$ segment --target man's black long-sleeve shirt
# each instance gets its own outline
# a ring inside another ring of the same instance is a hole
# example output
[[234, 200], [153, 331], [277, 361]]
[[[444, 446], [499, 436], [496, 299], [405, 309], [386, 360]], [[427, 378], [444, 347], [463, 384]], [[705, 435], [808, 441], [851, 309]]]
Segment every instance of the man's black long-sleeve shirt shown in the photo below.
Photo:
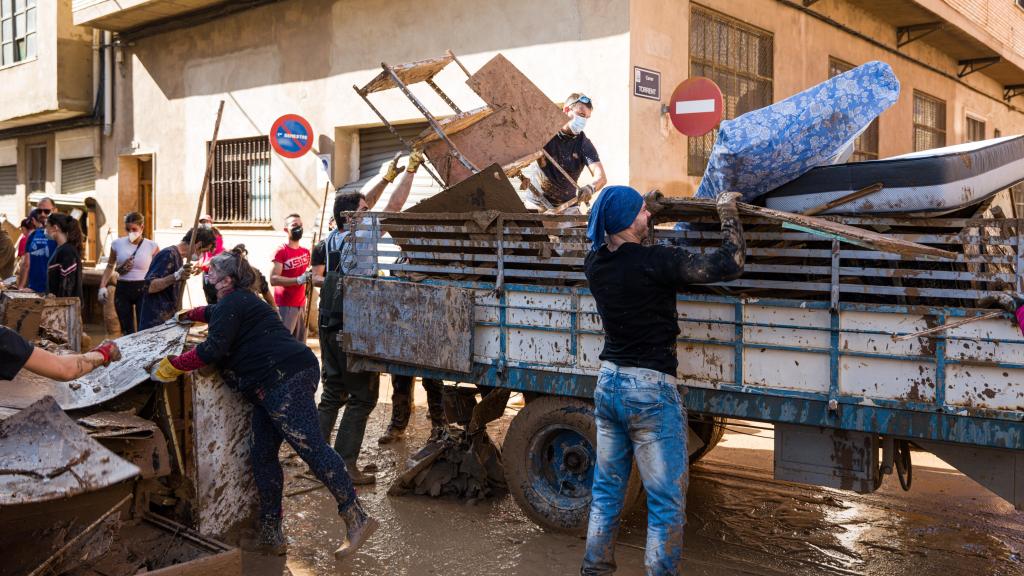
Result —
[[709, 254], [697, 254], [681, 248], [658, 245], [644, 246], [634, 243], [621, 244], [613, 253], [606, 245], [588, 255], [585, 262], [585, 272], [604, 326], [605, 342], [600, 359], [625, 367], [642, 367], [675, 376], [678, 365], [676, 354], [676, 339], [680, 332], [676, 315], [676, 294], [688, 285], [726, 281], [739, 277], [743, 269], [745, 246], [739, 221], [728, 217], [722, 224], [723, 242], [719, 249]]

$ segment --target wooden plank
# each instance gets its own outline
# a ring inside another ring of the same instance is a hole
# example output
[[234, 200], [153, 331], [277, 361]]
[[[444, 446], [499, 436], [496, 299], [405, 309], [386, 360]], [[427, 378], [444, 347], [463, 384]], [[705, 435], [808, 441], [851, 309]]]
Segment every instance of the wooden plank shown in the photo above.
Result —
[[[494, 110], [488, 106], [485, 106], [480, 108], [464, 112], [438, 121], [438, 125], [442, 128], [445, 134], [449, 137], [469, 127], [492, 114]], [[439, 140], [437, 133], [431, 126], [422, 131], [412, 143], [412, 148], [421, 148], [427, 144]]]
[[[504, 166], [540, 150], [561, 128], [567, 120], [560, 108], [507, 59], [499, 53], [467, 80], [468, 84], [495, 113], [450, 137], [452, 142], [470, 162], [479, 167], [495, 163]], [[453, 158], [447, 145], [442, 142], [434, 142], [427, 145], [424, 151], [441, 178], [450, 186], [470, 176], [469, 171]]]
[[237, 548], [183, 563], [152, 571], [146, 572], [147, 576], [240, 576], [242, 569], [241, 551]]
[[413, 284], [346, 276], [344, 283], [344, 349], [356, 355], [467, 373], [471, 370], [473, 353], [472, 340], [474, 313], [473, 291], [454, 287]]
[[[450, 54], [439, 57], [426, 59], [408, 63], [395, 65], [390, 67], [404, 84], [409, 85], [424, 81], [431, 78], [439, 72], [453, 60], [454, 56]], [[380, 73], [362, 88], [358, 90], [364, 95], [397, 87], [386, 70]], [[388, 68], [387, 64], [382, 63], [382, 67]]]
[[821, 205], [806, 210], [801, 213], [806, 216], [813, 216], [850, 202], [880, 191], [883, 187], [882, 183], [876, 183]]
[[226, 386], [218, 372], [208, 374], [193, 372], [192, 377], [192, 402], [194, 439], [195, 477], [193, 481], [196, 491], [193, 508], [198, 521], [198, 532], [204, 536], [239, 545], [243, 531], [251, 526], [258, 514], [257, 505], [258, 499], [249, 459], [250, 449], [252, 405], [238, 393]]
[[[807, 230], [813, 230], [848, 241], [852, 241], [876, 250], [907, 255], [924, 255], [953, 260], [957, 257], [954, 253], [934, 247], [909, 242], [830, 220], [775, 210], [743, 203], [736, 203], [741, 214], [760, 216], [768, 219], [791, 224]], [[715, 211], [715, 200], [688, 198], [661, 198], [659, 206], [655, 206], [658, 221], [670, 220], [673, 215], [695, 211]]]

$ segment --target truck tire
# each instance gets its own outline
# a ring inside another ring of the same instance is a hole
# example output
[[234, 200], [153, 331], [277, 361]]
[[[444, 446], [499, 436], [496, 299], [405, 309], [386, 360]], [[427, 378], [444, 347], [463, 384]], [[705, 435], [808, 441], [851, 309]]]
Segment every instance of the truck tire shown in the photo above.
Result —
[[[507, 483], [512, 497], [529, 518], [545, 529], [580, 535], [585, 534], [589, 515], [594, 467], [596, 463], [596, 427], [593, 403], [581, 399], [553, 396], [545, 396], [530, 400], [511, 422], [502, 447], [502, 459]], [[635, 463], [628, 484], [623, 509], [623, 517], [640, 502], [644, 490]]]
[[706, 416], [700, 420], [692, 418], [688, 418], [688, 424], [691, 430], [704, 442], [704, 446], [691, 453], [689, 460], [691, 465], [697, 462], [707, 454], [717, 445], [724, 435], [726, 422], [726, 418]]

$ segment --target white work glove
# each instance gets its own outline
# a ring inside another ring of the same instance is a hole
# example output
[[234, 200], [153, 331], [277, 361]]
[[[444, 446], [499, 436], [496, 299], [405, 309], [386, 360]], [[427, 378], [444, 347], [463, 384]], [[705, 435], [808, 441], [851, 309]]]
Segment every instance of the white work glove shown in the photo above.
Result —
[[16, 276], [12, 276], [8, 278], [3, 280], [2, 284], [6, 287], [13, 287], [17, 282], [17, 278]]
[[192, 267], [192, 263], [186, 263], [180, 268], [174, 272], [174, 277], [175, 281], [180, 281], [183, 277], [187, 278], [191, 275]]
[[310, 279], [312, 274], [312, 270], [308, 270], [295, 279], [298, 285], [303, 285], [307, 283]]
[[97, 299], [101, 304], [105, 304], [107, 301], [109, 296], [107, 287], [100, 287], [98, 290]]

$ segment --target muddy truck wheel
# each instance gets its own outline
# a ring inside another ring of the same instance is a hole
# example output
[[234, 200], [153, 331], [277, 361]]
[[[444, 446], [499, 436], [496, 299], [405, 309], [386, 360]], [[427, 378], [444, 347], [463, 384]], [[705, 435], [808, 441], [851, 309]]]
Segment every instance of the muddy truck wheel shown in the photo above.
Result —
[[[579, 399], [547, 396], [534, 399], [519, 412], [510, 425], [502, 447], [502, 457], [506, 480], [513, 498], [529, 518], [545, 529], [576, 534], [585, 534], [591, 500], [591, 489], [596, 461], [596, 427], [593, 403]], [[642, 483], [634, 465], [627, 488], [623, 511], [624, 516], [642, 500]]]
[[704, 416], [699, 419], [691, 416], [688, 420], [689, 429], [705, 444], [696, 450], [691, 452], [689, 459], [691, 465], [697, 462], [710, 452], [719, 442], [724, 435], [725, 429], [726, 419], [719, 417]]

